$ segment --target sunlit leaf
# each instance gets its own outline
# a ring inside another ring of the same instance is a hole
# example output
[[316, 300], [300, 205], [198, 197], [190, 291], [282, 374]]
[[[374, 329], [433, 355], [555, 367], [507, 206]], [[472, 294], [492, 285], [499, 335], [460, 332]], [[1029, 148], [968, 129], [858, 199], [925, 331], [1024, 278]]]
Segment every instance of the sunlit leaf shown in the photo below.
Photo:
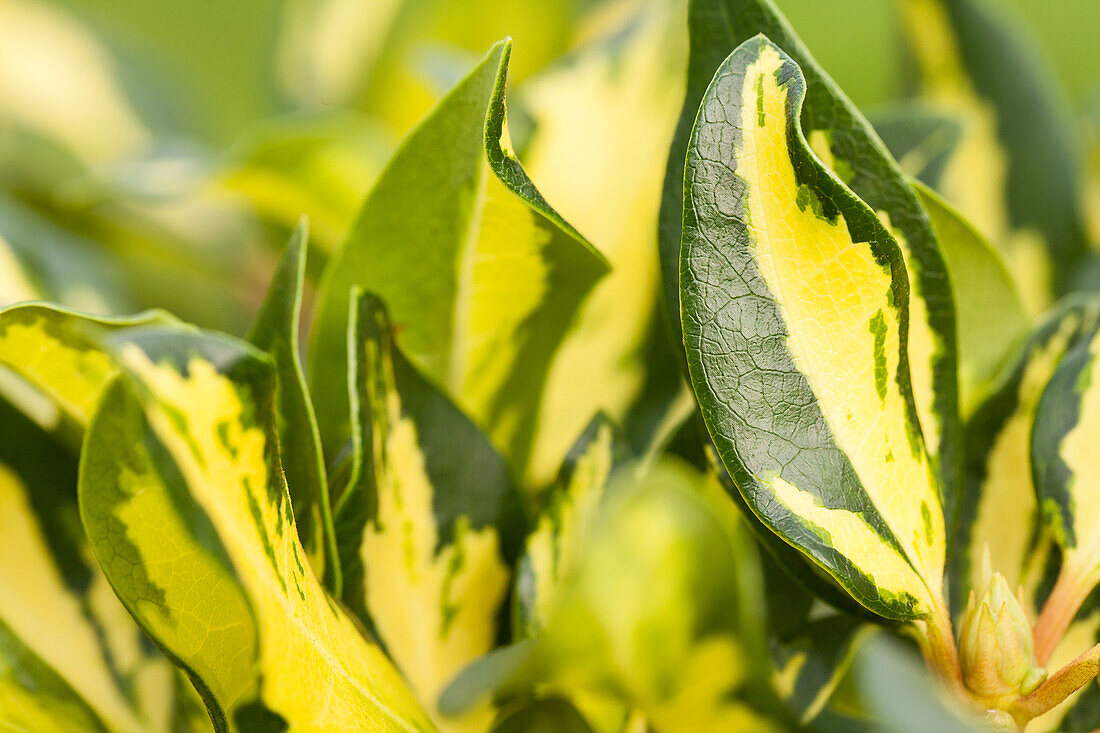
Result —
[[827, 74], [823, 71], [770, 0], [701, 0], [693, 3], [689, 21], [691, 45], [687, 94], [670, 153], [663, 194], [660, 225], [662, 269], [671, 323], [680, 324], [680, 295], [677, 290], [685, 182], [683, 165], [699, 104], [718, 66], [737, 45], [762, 32], [796, 61], [807, 81], [797, 124], [816, 157], [884, 221], [900, 248], [908, 278], [909, 303], [906, 344], [909, 378], [929, 456], [940, 478], [945, 514], [952, 517], [961, 466], [957, 443], [961, 427], [958, 415], [954, 309], [945, 266], [931, 226], [913, 190], [868, 123]]
[[249, 335], [251, 343], [271, 356], [276, 368], [276, 410], [281, 460], [285, 474], [300, 540], [315, 572], [325, 579], [326, 586], [339, 596], [341, 583], [328, 487], [319, 431], [300, 362], [299, 325], [305, 276], [308, 224], [302, 220], [294, 231]]
[[769, 40], [759, 36], [741, 45], [719, 68], [703, 99], [688, 149], [681, 276], [683, 323], [689, 370], [704, 419], [723, 463], [751, 508], [769, 527], [813, 558], [866, 607], [890, 619], [930, 618], [943, 625], [944, 519], [933, 465], [925, 452], [906, 364], [907, 279], [900, 247], [878, 217], [813, 155], [798, 123], [807, 84], [797, 65]]
[[431, 730], [430, 724], [381, 650], [363, 638], [355, 624], [327, 595], [311, 571], [297, 534], [278, 454], [274, 409], [275, 373], [269, 362], [243, 342], [196, 331], [189, 338], [173, 331], [148, 326], [106, 336], [106, 346], [126, 370], [104, 396], [86, 435], [80, 473], [80, 513], [97, 559], [122, 602], [146, 631], [189, 675], [204, 699], [216, 727], [234, 730]]
[[645, 350], [650, 336], [668, 352], [659, 300], [659, 265], [654, 245], [665, 158], [683, 94], [686, 46], [683, 30], [686, 1], [644, 0], [590, 42], [522, 85], [520, 92], [533, 129], [521, 153], [526, 167], [555, 208], [608, 258], [612, 271], [592, 290], [549, 370], [528, 477], [536, 483], [548, 482], [569, 445], [595, 411], [603, 411], [622, 423], [636, 400], [675, 399], [680, 382], [674, 363], [662, 385], [654, 382], [654, 355]]
[[[342, 494], [336, 517], [346, 581], [345, 600], [372, 628], [427, 709], [435, 713], [436, 698], [455, 673], [494, 646], [523, 522], [518, 495], [503, 461], [481, 431], [452, 402], [420, 376], [394, 345], [393, 328], [380, 302], [371, 295], [355, 298], [350, 326], [355, 351], [352, 362], [355, 407], [352, 476]], [[493, 715], [487, 706], [458, 720], [437, 720], [443, 730], [485, 730]]]
[[310, 381], [327, 452], [332, 452], [348, 434], [348, 400], [343, 388], [349, 294], [353, 285], [378, 294], [387, 304], [400, 331], [399, 345], [424, 375], [441, 387], [482, 426], [515, 467], [525, 466], [549, 361], [569, 326], [579, 303], [606, 268], [605, 262], [580, 235], [547, 205], [510, 151], [505, 124], [504, 91], [510, 42], [497, 43], [473, 70], [408, 137], [367, 198], [349, 238], [330, 261], [322, 281], [311, 351]]
[[113, 593], [89, 551], [80, 523], [77, 505], [77, 466], [67, 450], [7, 404], [0, 402], [0, 431], [5, 437], [0, 449], [0, 578], [0, 722], [24, 730], [92, 731], [166, 731], [172, 705], [172, 667], [148, 646], [141, 633]]
[[1055, 82], [1019, 33], [984, 3], [967, 0], [902, 0], [900, 7], [919, 77], [919, 90], [926, 101], [957, 116], [963, 124], [962, 136], [937, 189], [1004, 253], [1032, 316], [1042, 311], [1054, 296], [1070, 290], [1074, 276], [1073, 266], [1088, 249], [1082, 214], [1076, 147]]

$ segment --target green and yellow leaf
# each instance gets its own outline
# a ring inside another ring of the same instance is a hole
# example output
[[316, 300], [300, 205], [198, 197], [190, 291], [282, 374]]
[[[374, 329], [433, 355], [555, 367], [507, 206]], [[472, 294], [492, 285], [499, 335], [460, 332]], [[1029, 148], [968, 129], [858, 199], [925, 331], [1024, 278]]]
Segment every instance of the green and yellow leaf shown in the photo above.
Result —
[[628, 466], [615, 474], [581, 547], [572, 580], [565, 585], [545, 626], [533, 637], [485, 657], [462, 674], [444, 696], [445, 708], [460, 707], [490, 695], [500, 700], [566, 696], [582, 711], [594, 729], [607, 731], [583, 704], [595, 700], [617, 702], [633, 713], [626, 721], [620, 715], [618, 731], [651, 728], [670, 733], [693, 731], [773, 731], [782, 729], [767, 711], [774, 695], [763, 681], [767, 655], [761, 647], [760, 588], [750, 541], [732, 515], [715, 505], [706, 490], [707, 476], [676, 462], [664, 461], [645, 469]]
[[954, 308], [947, 272], [934, 232], [916, 194], [867, 121], [816, 61], [771, 0], [696, 0], [689, 13], [690, 48], [687, 93], [669, 156], [660, 219], [660, 250], [671, 323], [680, 324], [681, 294], [678, 290], [682, 227], [686, 201], [684, 162], [700, 104], [716, 70], [733, 49], [761, 32], [791, 56], [806, 80], [797, 126], [820, 161], [887, 223], [902, 254], [908, 282], [908, 325], [904, 336], [908, 362], [905, 379], [910, 382], [929, 459], [939, 478], [946, 517], [953, 516], [961, 469], [961, 454], [957, 451], [961, 426], [958, 414], [956, 342]]
[[1050, 540], [1039, 531], [1041, 525], [1033, 475], [1031, 444], [1039, 401], [1066, 354], [1100, 326], [1100, 309], [1095, 304], [1078, 302], [1066, 305], [1048, 317], [1021, 348], [996, 387], [968, 421], [966, 490], [961, 507], [957, 549], [953, 553], [951, 586], [953, 602], [962, 603], [968, 591], [981, 583], [982, 556], [987, 548], [1010, 587], [1025, 586], [1025, 598], [1032, 598], [1042, 578]]
[[682, 319], [689, 371], [704, 419], [721, 459], [752, 510], [774, 531], [807, 554], [870, 610], [892, 619], [934, 618], [943, 622], [942, 585], [946, 536], [934, 465], [926, 453], [907, 369], [908, 281], [900, 246], [872, 210], [811, 152], [798, 121], [807, 84], [797, 64], [765, 37], [744, 42], [719, 68], [703, 99], [688, 149], [681, 270]]
[[1052, 78], [1036, 61], [1037, 55], [1004, 20], [975, 0], [900, 0], [902, 15], [919, 78], [919, 91], [926, 102], [955, 116], [962, 124], [962, 136], [944, 169], [937, 189], [1003, 253], [1031, 316], [1039, 315], [1059, 295], [1071, 289], [1074, 263], [1088, 250], [1072, 131], [1062, 116], [1062, 104]]
[[[1097, 458], [1096, 441], [1100, 419], [1100, 340], [1095, 326], [1068, 348], [1046, 386], [1036, 408], [1030, 443], [1031, 466], [1040, 513], [1046, 529], [1061, 550], [1061, 565], [1058, 577], [1036, 628], [1037, 652], [1041, 659], [1054, 651], [1058, 639], [1100, 580], [1100, 509], [1097, 505], [1100, 483], [1100, 465]], [[1046, 631], [1056, 629], [1048, 640]]]
[[875, 627], [855, 617], [840, 613], [806, 621], [795, 637], [778, 641], [772, 645], [777, 668], [773, 676], [777, 690], [800, 723], [805, 724], [815, 719], [823, 710], [851, 667], [855, 654], [864, 641], [875, 632]]
[[247, 344], [212, 334], [146, 327], [103, 336], [105, 346], [124, 370], [102, 399], [85, 437], [80, 479], [81, 515], [98, 562], [130, 613], [195, 683], [218, 730], [433, 730], [431, 724], [381, 650], [363, 637], [355, 622], [332, 601], [310, 570], [297, 533], [279, 458], [274, 410], [275, 373], [269, 361]]
[[394, 346], [394, 330], [379, 300], [370, 294], [354, 298], [350, 324], [354, 349], [352, 365], [355, 409], [352, 476], [336, 512], [346, 579], [345, 601], [368, 623], [442, 730], [485, 730], [494, 712], [487, 706], [454, 720], [441, 717], [435, 708], [439, 694], [457, 672], [494, 646], [523, 522], [518, 495], [502, 459], [479, 429], [446, 397], [424, 379]]
[[330, 261], [322, 281], [311, 350], [311, 385], [327, 452], [333, 452], [349, 433], [350, 414], [342, 371], [347, 361], [348, 300], [353, 286], [376, 293], [386, 301], [402, 331], [398, 342], [411, 361], [483, 427], [516, 469], [526, 466], [548, 365], [583, 298], [607, 267], [601, 256], [544, 201], [511, 152], [505, 125], [504, 91], [510, 42], [499, 42], [408, 137], [366, 199], [349, 237]]
[[307, 253], [308, 223], [303, 219], [296, 227], [254, 322], [249, 337], [251, 343], [271, 356], [276, 368], [276, 412], [281, 457], [300, 539], [315, 572], [336, 596], [340, 596], [341, 578], [320, 435], [299, 357], [299, 330]]
[[27, 730], [166, 731], [173, 702], [171, 666], [157, 654], [146, 649], [141, 632], [118, 601], [91, 556], [79, 522], [76, 496], [77, 470], [67, 450], [4, 402], [0, 407], [0, 423], [5, 439], [0, 449], [0, 579], [0, 723]]
[[570, 451], [559, 475], [558, 484], [550, 493], [517, 565], [513, 612], [516, 637], [523, 638], [537, 635], [552, 616], [556, 600], [579, 559], [579, 552], [590, 522], [597, 512], [613, 469], [629, 455], [618, 438], [614, 424], [602, 413], [594, 418]]
[[[674, 128], [683, 92], [686, 46], [682, 27], [687, 4], [681, 0], [630, 0], [613, 4], [620, 16], [596, 38], [521, 86], [523, 102], [534, 128], [522, 150], [525, 167], [557, 210], [589, 238], [611, 264], [611, 272], [597, 284], [577, 315], [577, 320], [551, 364], [543, 396], [527, 479], [535, 485], [549, 484], [564, 452], [598, 410], [623, 423], [632, 404], [654, 392], [645, 381], [655, 361], [645, 350], [647, 340], [655, 330], [663, 348], [667, 341], [659, 315], [659, 263], [653, 247], [667, 147]], [[674, 364], [668, 392], [680, 387]]]
[[148, 324], [175, 322], [172, 317], [160, 312], [150, 312], [127, 319], [105, 319], [87, 316], [46, 304], [15, 305], [0, 312], [0, 363], [23, 381], [3, 380], [5, 396], [21, 405], [30, 403], [29, 415], [44, 429], [66, 431], [80, 435], [91, 418], [102, 392], [119, 371], [117, 365], [94, 341], [90, 332], [95, 329], [108, 330]]

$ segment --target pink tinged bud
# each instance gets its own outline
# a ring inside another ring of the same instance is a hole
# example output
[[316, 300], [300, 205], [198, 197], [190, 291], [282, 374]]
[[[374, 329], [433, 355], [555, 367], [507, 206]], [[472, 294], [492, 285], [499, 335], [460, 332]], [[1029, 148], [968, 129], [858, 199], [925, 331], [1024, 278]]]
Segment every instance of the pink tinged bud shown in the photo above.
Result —
[[1031, 626], [1019, 600], [1009, 591], [1007, 583], [999, 573], [992, 573], [979, 600], [971, 593], [966, 614], [960, 630], [960, 659], [964, 682], [971, 691], [984, 698], [999, 698], [1029, 693], [1037, 688], [1046, 677], [1046, 672], [1036, 663]]

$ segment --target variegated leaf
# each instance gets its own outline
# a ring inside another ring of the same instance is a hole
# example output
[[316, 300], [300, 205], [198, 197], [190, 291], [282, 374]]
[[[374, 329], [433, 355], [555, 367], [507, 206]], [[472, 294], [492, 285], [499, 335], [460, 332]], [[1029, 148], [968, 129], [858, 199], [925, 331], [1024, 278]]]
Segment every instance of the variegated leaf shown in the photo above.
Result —
[[688, 149], [681, 268], [682, 321], [689, 371], [704, 419], [723, 463], [751, 508], [762, 521], [828, 571], [858, 601], [878, 614], [895, 619], [930, 619], [943, 634], [946, 622], [942, 586], [945, 551], [945, 527], [934, 467], [925, 450], [907, 369], [908, 284], [902, 252], [890, 231], [812, 152], [798, 120], [807, 86], [799, 67], [776, 45], [760, 35], [742, 44], [719, 68], [703, 99]]
[[299, 328], [307, 253], [308, 223], [303, 219], [296, 227], [252, 327], [249, 338], [253, 344], [270, 355], [276, 366], [276, 410], [281, 460], [286, 477], [299, 536], [314, 570], [336, 597], [340, 596], [341, 578], [320, 434], [299, 358]]
[[1038, 403], [1030, 439], [1031, 466], [1041, 516], [1046, 528], [1061, 550], [1061, 565], [1057, 580], [1036, 624], [1036, 653], [1041, 661], [1054, 651], [1059, 640], [1100, 580], [1100, 456], [1097, 450], [1097, 437], [1100, 433], [1100, 338], [1095, 327], [1068, 348], [1046, 386]]
[[938, 190], [1004, 253], [1031, 315], [1040, 314], [1055, 296], [1071, 289], [1075, 266], [1087, 249], [1073, 132], [1062, 116], [1063, 103], [1049, 74], [1037, 62], [1038, 55], [1009, 25], [982, 2], [973, 0], [903, 0], [899, 3], [925, 101], [956, 116], [963, 124], [962, 136], [943, 173]]
[[777, 664], [773, 677], [777, 689], [800, 723], [807, 724], [821, 713], [851, 667], [855, 655], [862, 643], [874, 633], [875, 627], [857, 618], [844, 614], [833, 614], [820, 619], [806, 620], [793, 638], [773, 641], [773, 655]]
[[432, 730], [432, 726], [381, 649], [364, 639], [355, 623], [328, 596], [311, 571], [298, 537], [278, 453], [274, 408], [275, 370], [262, 354], [242, 342], [208, 333], [144, 326], [101, 336], [104, 347], [125, 370], [103, 396], [85, 437], [79, 488], [82, 519], [97, 559], [122, 602], [146, 631], [188, 674], [202, 696], [217, 729], [235, 731], [300, 730]]
[[1039, 508], [1033, 479], [1031, 443], [1039, 400], [1066, 353], [1100, 326], [1100, 307], [1095, 303], [1081, 302], [1068, 304], [1048, 317], [1019, 350], [1009, 369], [967, 423], [967, 461], [966, 484], [961, 510], [957, 546], [952, 554], [951, 595], [955, 606], [963, 604], [969, 590], [978, 587], [981, 579], [982, 556], [986, 547], [1011, 588], [1023, 584], [1026, 598], [1033, 598], [1042, 578], [1050, 540], [1040, 532]]
[[547, 368], [582, 299], [607, 268], [601, 256], [545, 202], [511, 151], [505, 123], [505, 82], [511, 44], [498, 42], [404, 142], [368, 196], [347, 240], [330, 260], [322, 280], [311, 348], [310, 379], [326, 449], [331, 454], [348, 435], [350, 415], [344, 377], [349, 296], [352, 286], [380, 294], [402, 328], [398, 341], [413, 363], [445, 391], [487, 431], [515, 469], [526, 466]]
[[579, 550], [590, 521], [597, 511], [613, 469], [629, 457], [629, 451], [618, 436], [616, 427], [604, 414], [594, 417], [569, 453], [559, 473], [558, 484], [548, 495], [533, 532], [527, 538], [524, 551], [518, 563], [513, 613], [516, 636], [520, 639], [536, 635], [552, 615], [556, 599], [577, 561]]
[[[627, 429], [627, 416], [638, 416], [637, 402], [647, 402], [656, 414], [684, 393], [675, 361], [661, 382], [654, 373], [658, 357], [647, 351], [648, 341], [657, 341], [662, 357], [669, 353], [659, 300], [659, 262], [653, 247], [666, 153], [682, 100], [687, 49], [683, 28], [687, 0], [639, 0], [610, 25], [602, 8], [595, 9], [592, 25], [600, 26], [599, 36], [521, 86], [522, 99], [533, 128], [522, 150], [525, 167], [555, 208], [590, 239], [611, 264], [611, 272], [595, 286], [550, 367], [542, 400], [527, 479], [538, 486], [550, 483], [564, 453], [595, 412], [604, 411]], [[610, 212], [630, 212], [621, 217]]]
[[435, 712], [437, 696], [455, 673], [494, 646], [523, 523], [518, 495], [502, 459], [481, 431], [443, 394], [428, 383], [394, 346], [394, 330], [380, 301], [370, 294], [353, 298], [349, 342], [355, 345], [350, 366], [355, 388], [351, 401], [355, 409], [351, 480], [336, 510], [341, 552], [347, 579], [345, 600], [372, 628], [423, 703], [444, 730], [484, 730], [493, 713], [487, 706], [456, 720], [444, 720]]
[[0, 364], [21, 378], [13, 382], [9, 377], [0, 381], [5, 397], [15, 402], [42, 427], [78, 440], [94, 411], [102, 391], [118, 373], [118, 367], [92, 338], [91, 331], [117, 329], [146, 324], [176, 322], [171, 316], [161, 312], [150, 312], [126, 319], [107, 319], [88, 316], [47, 304], [14, 305], [0, 312]]
[[[647, 726], [668, 733], [782, 730], [783, 715], [764, 675], [768, 665], [762, 639], [759, 578], [752, 544], [725, 497], [708, 493], [708, 477], [675, 461], [662, 461], [647, 468], [626, 466], [614, 476], [585, 536], [571, 582], [566, 585], [544, 627], [534, 637], [493, 652], [465, 670], [443, 696], [444, 709], [461, 709], [489, 696], [506, 701], [530, 696], [568, 696], [596, 730], [640, 730]], [[606, 727], [585, 704], [598, 700], [605, 704], [618, 702], [618, 728]], [[623, 706], [634, 713], [624, 721]]]
[[715, 71], [733, 49], [760, 32], [768, 37], [795, 60], [807, 81], [798, 121], [801, 131], [819, 159], [888, 225], [904, 257], [909, 289], [909, 313], [905, 348], [908, 354], [908, 373], [928, 453], [939, 476], [946, 516], [953, 516], [961, 469], [961, 455], [957, 452], [961, 425], [958, 414], [954, 307], [946, 267], [931, 226], [914, 191], [867, 121], [815, 60], [771, 0], [694, 0], [689, 15], [690, 52], [687, 93], [669, 157], [660, 218], [660, 250], [671, 323], [680, 324], [679, 268], [685, 193], [684, 161], [697, 112]]
[[77, 504], [77, 466], [66, 449], [6, 403], [0, 402], [0, 507], [0, 681], [0, 727], [38, 731], [167, 731], [173, 706], [172, 666], [148, 646], [141, 632], [114, 595], [90, 553], [79, 520]]

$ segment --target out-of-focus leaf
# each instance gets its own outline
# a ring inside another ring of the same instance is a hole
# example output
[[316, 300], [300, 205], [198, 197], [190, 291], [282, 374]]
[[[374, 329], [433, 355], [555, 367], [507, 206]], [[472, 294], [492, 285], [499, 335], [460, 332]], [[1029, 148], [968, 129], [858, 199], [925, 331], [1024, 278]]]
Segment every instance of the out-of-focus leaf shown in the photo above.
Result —
[[872, 117], [874, 128], [902, 169], [934, 190], [939, 190], [950, 166], [956, 163], [955, 155], [965, 136], [966, 124], [964, 119], [926, 104], [916, 103], [897, 103]]
[[503, 715], [492, 727], [492, 733], [591, 733], [592, 730], [575, 708], [563, 699], [549, 698], [524, 704], [517, 710]]
[[326, 473], [318, 427], [299, 358], [299, 330], [307, 253], [308, 223], [303, 219], [295, 229], [248, 336], [251, 343], [271, 356], [276, 368], [276, 422], [279, 435], [280, 455], [300, 539], [314, 570], [336, 597], [340, 596], [341, 578]]
[[573, 568], [580, 559], [579, 554], [589, 523], [596, 514], [614, 468], [629, 458], [629, 451], [623, 443], [610, 419], [601, 414], [594, 418], [570, 451], [559, 474], [558, 485], [551, 490], [534, 530], [527, 539], [525, 549], [518, 563], [513, 611], [517, 638], [524, 638], [537, 635], [551, 617], [562, 588], [571, 577]]
[[0, 65], [5, 71], [4, 82], [0, 89], [0, 139], [7, 139], [8, 130], [13, 127], [35, 130], [61, 142], [80, 160], [86, 163], [101, 162], [134, 153], [149, 141], [149, 132], [133, 108], [118, 80], [110, 52], [89, 28], [59, 7], [25, 0], [5, 0], [0, 6]]
[[221, 177], [227, 187], [244, 195], [265, 219], [289, 233], [303, 213], [309, 218], [312, 244], [325, 253], [334, 251], [346, 236], [362, 201], [390, 154], [390, 147], [385, 136], [367, 119], [350, 114], [301, 114], [263, 122], [249, 132], [233, 146]]
[[918, 661], [896, 642], [880, 635], [864, 646], [856, 661], [855, 671], [859, 689], [867, 707], [876, 719], [871, 729], [879, 733], [926, 733], [933, 730], [939, 733], [977, 733], [984, 729], [979, 720], [967, 719], [964, 711], [952, 709]]
[[103, 390], [118, 373], [117, 365], [94, 340], [91, 332], [126, 328], [143, 325], [176, 323], [175, 319], [163, 312], [150, 312], [123, 319], [110, 319], [87, 316], [46, 304], [27, 304], [10, 307], [0, 312], [0, 363], [27, 383], [5, 381], [3, 391], [8, 398], [20, 404], [29, 399], [36, 408], [27, 413], [43, 428], [79, 438], [94, 412]]
[[834, 614], [824, 618], [807, 621], [794, 637], [773, 642], [773, 654], [776, 658], [776, 671], [774, 675], [777, 689], [799, 722], [805, 724], [815, 719], [827, 703], [851, 665], [855, 655], [863, 643], [874, 632], [874, 627], [862, 620], [845, 614]]
[[857, 601], [884, 617], [902, 620], [925, 618], [941, 629], [947, 624], [942, 588], [946, 535], [934, 466], [926, 453], [908, 376], [905, 343], [908, 285], [902, 253], [890, 231], [810, 150], [797, 119], [807, 87], [798, 66], [766, 37], [744, 42], [719, 68], [704, 97], [688, 149], [681, 270], [681, 295], [688, 368], [705, 422], [723, 463], [751, 508], [772, 529], [828, 571]]
[[1087, 249], [1082, 213], [1076, 147], [1056, 81], [1043, 66], [1036, 52], [1024, 42], [1019, 32], [982, 3], [971, 0], [901, 0], [904, 24], [919, 74], [921, 95], [929, 102], [959, 116], [964, 124], [963, 138], [937, 189], [1004, 253], [1032, 315], [1041, 312], [1054, 296], [1071, 289], [1075, 266]]
[[274, 369], [264, 355], [243, 342], [205, 332], [145, 327], [102, 335], [103, 346], [124, 371], [103, 396], [85, 437], [79, 485], [81, 516], [97, 559], [120, 599], [143, 628], [188, 674], [201, 693], [217, 729], [237, 731], [318, 730], [432, 730], [432, 726], [380, 649], [363, 638], [355, 624], [328, 596], [308, 568], [306, 554], [299, 543], [277, 449]]
[[77, 467], [67, 450], [5, 402], [0, 402], [0, 503], [0, 611], [0, 727], [38, 731], [166, 731], [172, 703], [172, 667], [145, 644], [142, 634], [119, 602], [88, 551], [77, 508]]
[[666, 376], [669, 386], [647, 383], [652, 374], [652, 355], [645, 351], [652, 332], [667, 352], [659, 308], [659, 264], [654, 244], [665, 157], [682, 98], [686, 62], [685, 1], [643, 0], [597, 38], [524, 84], [519, 92], [534, 129], [522, 152], [526, 168], [558, 211], [590, 239], [611, 264], [611, 271], [593, 290], [551, 365], [541, 406], [528, 478], [535, 484], [546, 484], [571, 442], [597, 410], [622, 422], [634, 400], [657, 396], [675, 398], [680, 381], [674, 365]]
[[204, 0], [183, 4], [162, 0], [143, 3], [139, 12], [126, 0], [60, 0], [55, 5], [70, 12], [69, 23], [78, 18], [104, 41], [110, 56], [106, 61], [118, 85], [153, 133], [195, 137], [215, 143], [229, 142], [243, 126], [282, 109], [285, 103], [276, 85], [274, 62], [284, 4], [262, 0], [238, 0], [232, 3]]
[[503, 700], [535, 690], [547, 695], [589, 693], [616, 698], [638, 710], [656, 731], [780, 731], [782, 723], [767, 712], [773, 695], [765, 681], [766, 653], [760, 648], [759, 581], [750, 543], [725, 512], [712, 506], [702, 487], [707, 478], [677, 463], [658, 463], [639, 477], [626, 468], [612, 484], [585, 543], [575, 575], [560, 598], [552, 618], [538, 636], [494, 653], [461, 674], [443, 699], [444, 710], [459, 708], [490, 694]]
[[939, 476], [946, 517], [953, 516], [962, 458], [956, 453], [961, 427], [957, 404], [957, 367], [954, 307], [944, 262], [933, 231], [914, 191], [865, 119], [818, 64], [770, 0], [696, 0], [689, 15], [690, 49], [687, 94], [671, 149], [662, 199], [660, 223], [660, 248], [667, 306], [678, 337], [680, 318], [679, 267], [685, 196], [684, 162], [700, 103], [716, 70], [734, 47], [761, 32], [792, 58], [807, 81], [797, 126], [816, 157], [883, 220], [903, 255], [909, 290], [906, 347], [909, 363], [904, 377], [911, 385], [928, 453]]
[[5, 306], [24, 301], [37, 300], [41, 298], [41, 293], [34, 281], [34, 277], [20, 261], [6, 240], [0, 234], [0, 308]]
[[296, 0], [288, 5], [280, 73], [292, 96], [307, 103], [357, 107], [384, 123], [397, 138], [404, 135], [439, 99], [450, 84], [439, 85], [446, 75], [439, 75], [439, 59], [467, 59], [460, 65], [467, 67], [489, 44], [506, 35], [512, 36], [524, 51], [514, 70], [515, 79], [522, 80], [556, 59], [572, 39], [574, 21], [586, 0], [559, 0], [542, 3], [519, 3], [507, 0], [377, 0], [368, 4], [352, 0]]
[[1000, 256], [981, 235], [946, 202], [923, 184], [914, 183], [935, 230], [951, 279], [957, 318], [960, 408], [964, 417], [969, 416], [981, 401], [1012, 350], [1029, 334], [1030, 322], [1013, 281]]
[[[1100, 364], [1097, 358], [1100, 344], [1096, 328], [1068, 348], [1044, 389], [1036, 409], [1030, 440], [1031, 466], [1041, 516], [1047, 529], [1062, 551], [1062, 562], [1057, 582], [1047, 603], [1073, 615], [1100, 581], [1100, 508], [1096, 504], [1100, 491], [1100, 466], [1096, 444], [1100, 423]], [[1042, 661], [1053, 649], [1052, 640], [1045, 639], [1042, 617], [1036, 627], [1037, 655]]]
[[[66, 231], [39, 213], [0, 193], [0, 236], [14, 261], [5, 265], [12, 269], [4, 294], [5, 305], [28, 299], [43, 298], [67, 307], [107, 315], [131, 309], [132, 297], [117, 258], [105, 252], [92, 241]], [[22, 278], [14, 271], [17, 267], [23, 271]]]
[[[513, 563], [524, 527], [519, 497], [502, 459], [484, 435], [452, 402], [420, 376], [393, 344], [394, 330], [378, 298], [365, 295], [354, 298], [351, 328], [354, 422], [352, 477], [336, 511], [339, 541], [346, 578], [345, 601], [369, 624], [433, 717], [438, 695], [455, 673], [494, 646]], [[457, 720], [436, 720], [443, 730], [485, 730], [493, 715], [487, 706]]]
[[573, 319], [576, 308], [607, 267], [601, 256], [546, 203], [511, 153], [505, 128], [504, 89], [510, 42], [499, 43], [410, 135], [368, 196], [348, 239], [330, 261], [323, 277], [312, 341], [310, 379], [326, 449], [330, 454], [348, 434], [348, 402], [343, 385], [349, 293], [356, 286], [378, 294], [386, 302], [399, 329], [399, 345], [417, 367], [446, 392], [486, 430], [514, 468], [526, 466], [548, 364]]

